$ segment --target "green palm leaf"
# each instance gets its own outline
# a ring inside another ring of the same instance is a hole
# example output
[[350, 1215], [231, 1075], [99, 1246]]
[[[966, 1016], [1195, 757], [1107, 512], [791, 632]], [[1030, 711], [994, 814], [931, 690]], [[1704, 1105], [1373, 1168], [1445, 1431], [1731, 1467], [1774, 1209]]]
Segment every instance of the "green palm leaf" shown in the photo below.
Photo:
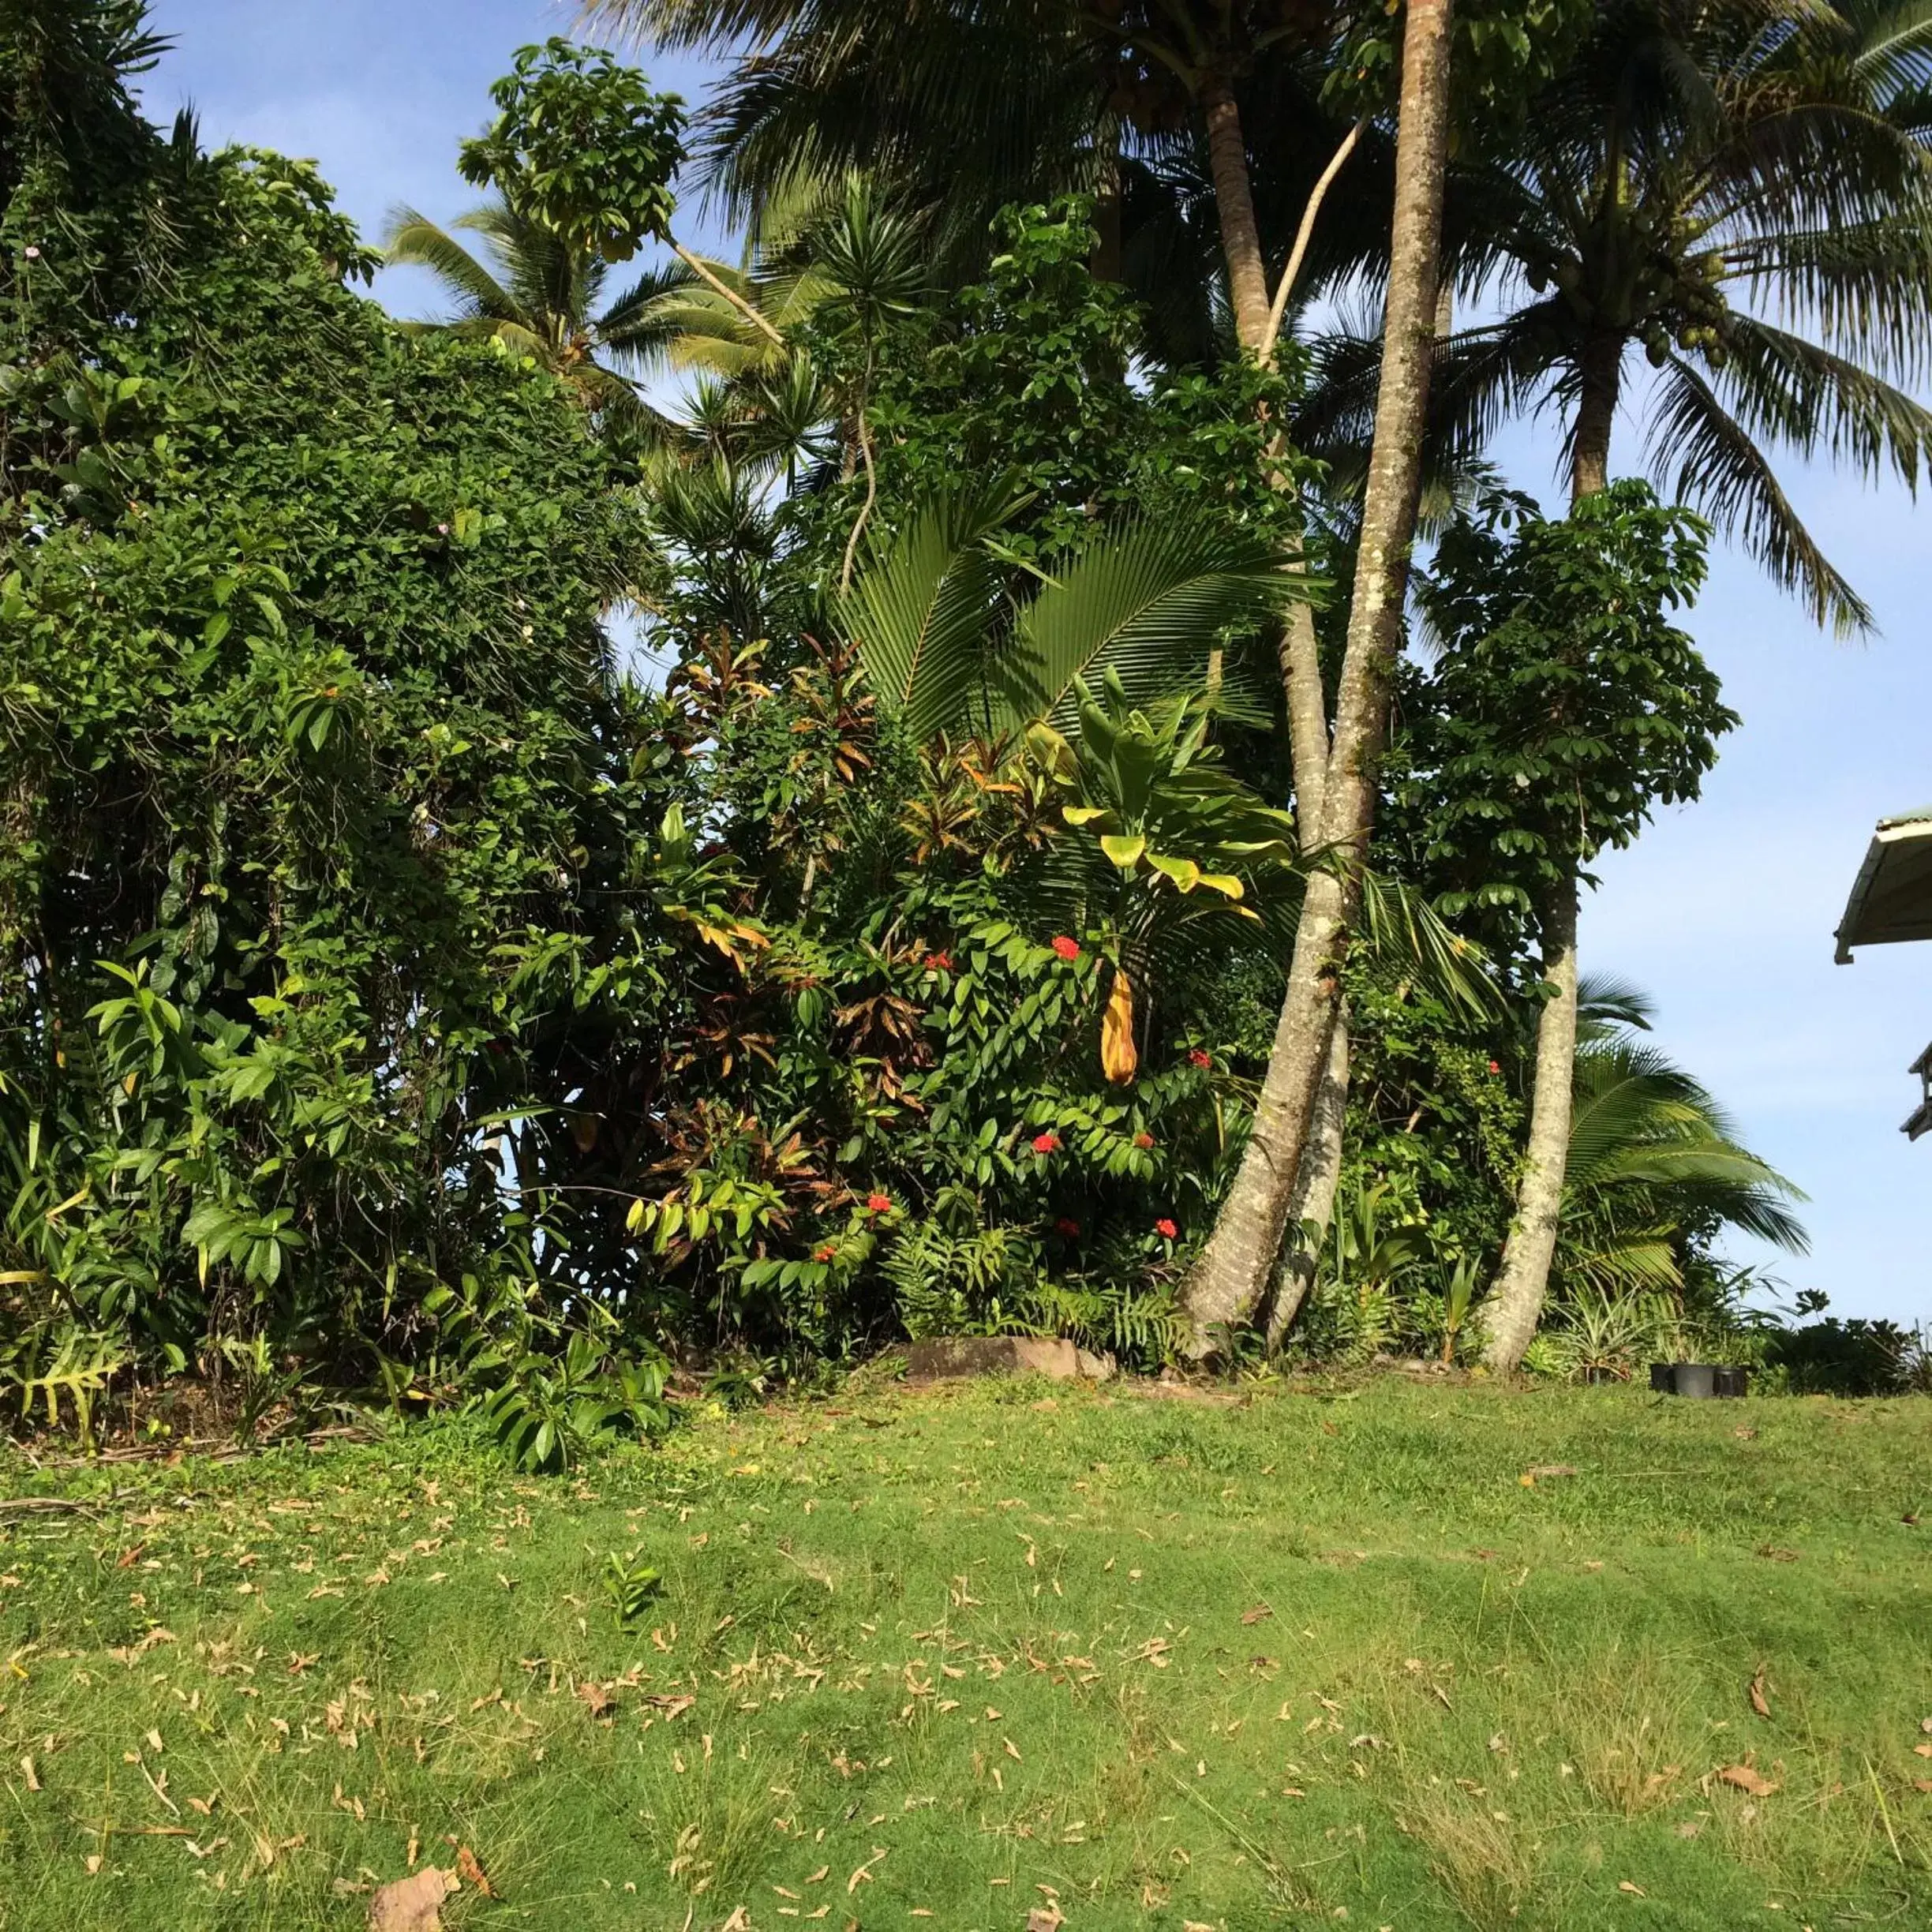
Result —
[[393, 212], [384, 246], [384, 259], [391, 264], [421, 266], [430, 271], [458, 301], [461, 320], [528, 321], [522, 307], [487, 266], [442, 227], [405, 205]]
[[844, 636], [858, 645], [867, 676], [882, 706], [901, 716], [907, 729], [922, 741], [945, 730], [973, 730], [984, 721], [987, 637], [1001, 582], [1001, 567], [987, 542], [1028, 500], [1003, 477], [973, 492], [932, 500], [916, 511], [896, 539], [880, 541], [848, 594], [839, 600], [837, 618]]
[[1309, 592], [1310, 580], [1286, 575], [1282, 557], [1267, 545], [1181, 519], [1167, 524], [1134, 524], [1095, 543], [1080, 555], [1024, 609], [998, 668], [1002, 691], [993, 710], [996, 725], [1015, 729], [1033, 718], [1069, 715], [1075, 680], [1099, 681], [1104, 671], [1117, 674], [1129, 698], [1139, 702], [1200, 680], [1210, 653], [1228, 629]]

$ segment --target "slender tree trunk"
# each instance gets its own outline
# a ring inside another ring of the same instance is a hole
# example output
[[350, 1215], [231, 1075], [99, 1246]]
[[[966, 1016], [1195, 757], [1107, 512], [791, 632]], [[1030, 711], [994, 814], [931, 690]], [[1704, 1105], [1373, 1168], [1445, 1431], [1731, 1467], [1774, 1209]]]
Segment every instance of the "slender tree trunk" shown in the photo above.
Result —
[[[1485, 1361], [1493, 1371], [1514, 1372], [1537, 1331], [1560, 1227], [1567, 1154], [1573, 1118], [1575, 1046], [1578, 1023], [1578, 889], [1574, 878], [1556, 889], [1544, 913], [1544, 975], [1549, 992], [1540, 1013], [1526, 1166], [1518, 1193], [1517, 1211], [1485, 1312]], [[1579, 399], [1573, 456], [1572, 505], [1607, 488], [1609, 447], [1619, 395], [1623, 343], [1619, 336], [1602, 335], [1586, 345], [1579, 369]]]
[[1299, 600], [1290, 605], [1278, 644], [1278, 657], [1283, 678], [1295, 789], [1295, 805], [1301, 844], [1305, 851], [1312, 850], [1320, 837], [1323, 798], [1330, 747], [1326, 692], [1320, 668], [1319, 639], [1310, 604]]
[[[1123, 218], [1121, 171], [1117, 147], [1103, 155], [1094, 204], [1094, 223], [1097, 244], [1090, 259], [1090, 271], [1097, 280], [1114, 283], [1121, 282], [1123, 273]], [[1109, 128], [1103, 131], [1109, 144], [1117, 144], [1118, 136]]]
[[[1346, 1008], [1339, 1001], [1334, 1011], [1311, 1124], [1288, 1207], [1268, 1305], [1266, 1333], [1268, 1347], [1276, 1349], [1302, 1310], [1316, 1276], [1322, 1243], [1332, 1216], [1343, 1154], [1350, 1055]], [[1325, 691], [1319, 663], [1319, 641], [1309, 605], [1294, 605], [1280, 638], [1279, 653], [1286, 694], [1300, 841], [1305, 854], [1316, 850], [1321, 834], [1330, 747]]]
[[1518, 1189], [1516, 1215], [1485, 1311], [1485, 1362], [1495, 1371], [1515, 1370], [1537, 1331], [1560, 1225], [1567, 1150], [1571, 1121], [1578, 1017], [1578, 888], [1574, 878], [1553, 888], [1543, 910], [1544, 975], [1550, 992], [1539, 1015], [1531, 1121], [1525, 1170]]
[[[1288, 273], [1271, 307], [1237, 105], [1224, 86], [1203, 93], [1216, 203], [1237, 331], [1241, 346], [1264, 365], [1271, 365], [1281, 304], [1290, 291]], [[1321, 805], [1330, 748], [1326, 693], [1321, 674], [1318, 636], [1311, 605], [1299, 600], [1290, 605], [1279, 643], [1295, 782], [1297, 822], [1304, 850], [1313, 850], [1320, 837]], [[1288, 1219], [1291, 1235], [1280, 1247], [1282, 1274], [1270, 1317], [1290, 1322], [1304, 1300], [1312, 1271], [1302, 1267], [1301, 1244], [1292, 1232], [1304, 1221], [1318, 1221], [1324, 1229], [1332, 1207], [1342, 1150], [1341, 1130], [1346, 1111], [1348, 1046], [1345, 1023], [1331, 1027], [1322, 1095], [1324, 1121], [1333, 1121], [1333, 1132], [1311, 1145], [1315, 1160], [1294, 1181]], [[1342, 149], [1310, 200], [1297, 245], [1297, 262], [1327, 186], [1354, 144], [1352, 140]]]
[[1346, 1004], [1338, 1000], [1333, 1015], [1326, 1061], [1322, 1069], [1298, 1175], [1290, 1204], [1274, 1281], [1266, 1332], [1269, 1350], [1276, 1349], [1304, 1308], [1317, 1275], [1323, 1244], [1332, 1219], [1344, 1151], [1350, 1050]]
[[1620, 374], [1624, 343], [1621, 335], [1602, 335], [1592, 338], [1585, 348], [1579, 365], [1579, 400], [1573, 455], [1572, 500], [1573, 504], [1607, 488], [1608, 454], [1620, 388]]
[[1324, 792], [1320, 844], [1343, 854], [1343, 863], [1318, 869], [1309, 879], [1272, 1052], [1243, 1161], [1211, 1240], [1183, 1291], [1196, 1354], [1210, 1352], [1215, 1330], [1247, 1319], [1256, 1307], [1275, 1264], [1292, 1204], [1323, 1069], [1328, 1060], [1340, 970], [1361, 894], [1361, 870], [1376, 800], [1376, 763], [1385, 739], [1391, 673], [1402, 642], [1402, 610], [1415, 522], [1435, 327], [1450, 78], [1451, 0], [1408, 0], [1405, 23], [1391, 267], [1382, 366], [1354, 597]]
[[1237, 335], [1242, 348], [1264, 357], [1269, 337], [1270, 310], [1266, 271], [1253, 203], [1245, 148], [1237, 103], [1226, 84], [1216, 80], [1204, 88], [1200, 98], [1206, 122], [1210, 163]]

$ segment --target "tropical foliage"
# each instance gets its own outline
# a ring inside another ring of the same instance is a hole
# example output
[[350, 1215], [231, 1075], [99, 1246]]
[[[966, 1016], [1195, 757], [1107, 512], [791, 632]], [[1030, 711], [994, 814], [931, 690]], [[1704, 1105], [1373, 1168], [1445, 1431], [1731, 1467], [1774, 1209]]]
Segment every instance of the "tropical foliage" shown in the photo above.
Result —
[[[1439, 5], [934, 9], [893, 35], [842, 3], [605, 8], [682, 43], [738, 47], [717, 99], [695, 117], [613, 55], [559, 39], [521, 51], [458, 167], [489, 200], [447, 230], [404, 209], [373, 253], [308, 165], [148, 126], [132, 87], [159, 53], [138, 0], [21, 0], [0, 26], [0, 1376], [34, 1418], [90, 1431], [155, 1374], [203, 1377], [248, 1432], [351, 1388], [406, 1406], [463, 1401], [526, 1466], [560, 1467], [604, 1432], [657, 1429], [684, 1365], [749, 1390], [912, 1335], [1050, 1332], [1150, 1368], [1199, 1345], [1202, 1247], [1252, 1247], [1290, 1181], [1303, 1207], [1236, 1271], [1313, 1279], [1218, 1346], [1458, 1361], [1514, 1308], [1532, 1368], [1621, 1375], [1654, 1342], [1726, 1332], [1768, 1361], [1726, 1232], [1803, 1252], [1795, 1193], [1652, 1039], [1641, 998], [1574, 986], [1574, 909], [1592, 859], [1699, 788], [1733, 719], [1687, 631], [1712, 525], [1605, 470], [1627, 350], [1647, 346], [1666, 476], [1833, 620], [1864, 617], [1770, 477], [1771, 442], [1913, 477], [1924, 453], [1932, 22], [1907, 5], [1473, 6], [1449, 36]], [[1490, 488], [1484, 446], [1502, 415], [1548, 394], [1574, 414], [1571, 515]], [[1307, 1138], [1258, 1216], [1231, 1206], [1277, 1144], [1252, 1125], [1331, 1063], [1329, 1146]], [[687, 151], [746, 223], [736, 259], [695, 255], [677, 237]], [[1389, 341], [1297, 343], [1308, 298], [1387, 286]], [[360, 290], [385, 263], [430, 269], [448, 313], [400, 324]], [[1427, 432], [1440, 496], [1415, 599], [1404, 594]], [[639, 614], [652, 666], [625, 661], [618, 614]], [[1456, 335], [1455, 294], [1507, 306]], [[1548, 1251], [1523, 1265], [1542, 1174]]]

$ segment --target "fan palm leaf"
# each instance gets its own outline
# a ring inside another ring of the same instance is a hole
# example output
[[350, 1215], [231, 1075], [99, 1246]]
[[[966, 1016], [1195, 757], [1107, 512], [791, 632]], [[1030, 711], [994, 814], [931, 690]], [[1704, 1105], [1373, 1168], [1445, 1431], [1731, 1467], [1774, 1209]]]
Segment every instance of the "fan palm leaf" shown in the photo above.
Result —
[[909, 518], [897, 537], [874, 541], [867, 566], [839, 604], [839, 621], [859, 649], [880, 700], [922, 739], [942, 732], [1013, 735], [1035, 720], [1071, 721], [1077, 681], [1115, 676], [1133, 703], [1199, 682], [1211, 652], [1226, 631], [1312, 589], [1307, 578], [1289, 576], [1278, 551], [1204, 519], [1129, 524], [1095, 539], [1013, 609], [1002, 594], [1016, 562], [997, 541], [997, 533], [1025, 500], [1002, 479], [976, 491], [932, 499]]

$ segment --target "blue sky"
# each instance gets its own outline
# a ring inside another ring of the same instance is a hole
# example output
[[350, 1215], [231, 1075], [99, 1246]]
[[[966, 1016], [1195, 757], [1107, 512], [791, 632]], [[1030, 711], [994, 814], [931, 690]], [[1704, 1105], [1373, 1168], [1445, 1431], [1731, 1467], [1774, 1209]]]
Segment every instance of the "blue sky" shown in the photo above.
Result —
[[[1932, 507], [1917, 507], [1895, 485], [1873, 492], [1827, 470], [1788, 466], [1785, 481], [1827, 550], [1876, 609], [1881, 635], [1849, 646], [1822, 635], [1740, 556], [1720, 552], [1692, 627], [1743, 719], [1698, 804], [1665, 813], [1631, 852], [1608, 857], [1582, 924], [1585, 966], [1642, 984], [1658, 1002], [1660, 1042], [1713, 1087], [1742, 1123], [1747, 1141], [1807, 1190], [1813, 1255], [1777, 1265], [1790, 1286], [1825, 1289], [1837, 1312], [1932, 1320], [1932, 1140], [1911, 1146], [1896, 1130], [1915, 1099], [1904, 1069], [1932, 1037], [1932, 945], [1871, 949], [1848, 968], [1833, 965], [1832, 934], [1875, 820], [1932, 799]], [[454, 173], [455, 144], [485, 118], [488, 88], [519, 44], [569, 28], [575, 6], [521, 0], [155, 0], [154, 21], [177, 45], [145, 90], [157, 116], [192, 100], [210, 144], [240, 140], [315, 159], [370, 236], [399, 200], [446, 219], [474, 199]], [[1526, 489], [1550, 492], [1552, 429], [1514, 429], [1497, 455]], [[426, 287], [400, 272], [380, 279], [377, 293], [401, 313], [423, 312]], [[698, 99], [703, 77], [689, 62], [650, 62], [654, 81]], [[1628, 414], [1619, 424], [1613, 470], [1638, 467], [1643, 425]]]

